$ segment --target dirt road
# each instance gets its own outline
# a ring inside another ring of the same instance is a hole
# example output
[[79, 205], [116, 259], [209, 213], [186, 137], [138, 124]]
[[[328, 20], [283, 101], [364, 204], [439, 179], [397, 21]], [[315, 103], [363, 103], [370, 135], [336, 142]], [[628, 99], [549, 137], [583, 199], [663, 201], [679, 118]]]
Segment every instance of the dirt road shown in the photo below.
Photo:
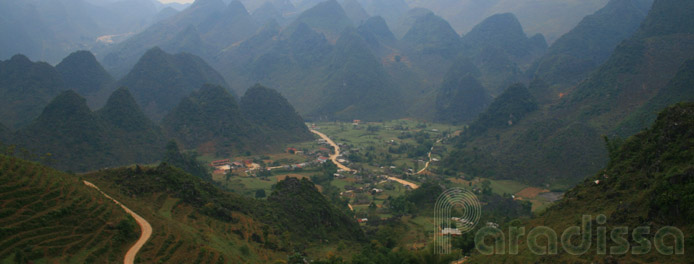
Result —
[[133, 264], [135, 259], [136, 255], [151, 236], [152, 234], [152, 228], [150, 224], [143, 218], [119, 202], [102, 191], [95, 185], [88, 181], [84, 181], [84, 184], [97, 190], [103, 194], [106, 198], [110, 199], [120, 206], [129, 214], [133, 217], [140, 227], [142, 232], [140, 237], [138, 240], [127, 252], [124, 259], [124, 264]]
[[[340, 149], [338, 145], [328, 137], [324, 134], [315, 130], [311, 129], [310, 130], [311, 132], [319, 136], [325, 140], [329, 144], [334, 147], [335, 151], [335, 153], [330, 156], [330, 159], [341, 169], [352, 172], [354, 170], [345, 166], [337, 161], [337, 157], [338, 157], [340, 153]], [[392, 180], [411, 187], [412, 189], [416, 189], [419, 187], [417, 184], [401, 179], [393, 177], [386, 177], [390, 180]]]
[[311, 132], [317, 135], [323, 139], [335, 149], [335, 152], [329, 157], [338, 167], [340, 169], [351, 172], [354, 171], [354, 170], [342, 164], [337, 161], [337, 158], [340, 154], [340, 148], [337, 144], [324, 134], [315, 130], [311, 129], [310, 130]]
[[416, 184], [399, 178], [388, 176], [387, 178], [390, 180], [398, 182], [404, 185], [409, 186], [413, 189], [417, 189], [419, 186]]

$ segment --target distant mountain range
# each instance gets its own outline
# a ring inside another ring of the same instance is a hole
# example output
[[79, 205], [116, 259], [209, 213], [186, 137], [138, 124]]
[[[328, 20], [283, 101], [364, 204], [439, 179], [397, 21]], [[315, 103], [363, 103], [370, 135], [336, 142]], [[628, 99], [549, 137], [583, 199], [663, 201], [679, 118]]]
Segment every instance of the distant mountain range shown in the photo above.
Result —
[[[694, 57], [693, 34], [690, 26], [692, 22], [691, 3], [687, 1], [657, 1], [636, 31], [630, 37], [619, 44], [607, 60], [579, 84], [556, 94], [556, 84], [537, 78], [527, 88], [536, 100], [542, 103], [537, 111], [532, 112], [502, 128], [490, 128], [482, 137], [461, 139], [461, 147], [448, 158], [449, 165], [464, 171], [475, 171], [490, 177], [522, 179], [531, 183], [571, 184], [598, 170], [605, 164], [607, 156], [601, 135], [612, 137], [617, 135], [628, 136], [644, 128], [648, 123], [639, 121], [653, 120], [656, 111], [655, 106], [662, 107], [690, 98], [679, 87], [689, 82], [690, 73], [686, 61]], [[584, 23], [592, 23], [591, 20], [610, 13], [616, 4], [629, 8], [635, 3], [615, 0]], [[632, 8], [619, 13], [628, 17], [637, 16], [642, 9]], [[593, 50], [586, 50], [584, 54], [598, 54], [606, 48], [597, 48]], [[605, 23], [603, 28], [596, 28], [595, 31], [609, 30], [616, 25]], [[672, 91], [674, 96], [666, 96], [666, 91]], [[477, 159], [465, 159], [473, 154]], [[571, 36], [578, 33], [572, 32], [566, 35]], [[563, 45], [561, 40], [554, 45]], [[586, 27], [582, 23], [579, 28]]]
[[[221, 76], [198, 57], [184, 53], [172, 55], [154, 47], [146, 53], [128, 75], [116, 82], [87, 51], [74, 52], [54, 68], [46, 63], [33, 63], [20, 54], [0, 63], [1, 84], [5, 110], [0, 127], [0, 139], [5, 144], [14, 144], [40, 156], [49, 153], [51, 165], [64, 170], [81, 171], [138, 163], [151, 163], [162, 157], [167, 139], [174, 139], [182, 142], [185, 149], [196, 149], [204, 153], [224, 155], [250, 150], [261, 152], [281, 148], [284, 144], [313, 138], [302, 119], [282, 95], [271, 89], [260, 86], [250, 89], [242, 99], [242, 108], [230, 92]], [[85, 97], [93, 100], [98, 111], [91, 110]], [[152, 121], [162, 119], [162, 128]], [[13, 126], [5, 128], [5, 123]]]

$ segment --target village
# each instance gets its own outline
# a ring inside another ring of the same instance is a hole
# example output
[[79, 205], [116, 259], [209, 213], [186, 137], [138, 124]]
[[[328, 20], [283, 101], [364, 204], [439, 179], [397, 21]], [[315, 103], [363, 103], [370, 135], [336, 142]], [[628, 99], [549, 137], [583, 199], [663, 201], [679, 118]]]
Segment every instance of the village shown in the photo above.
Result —
[[[338, 122], [310, 124], [309, 129], [318, 136], [313, 140], [289, 145], [280, 153], [209, 160], [208, 164], [213, 172], [213, 180], [230, 190], [246, 196], [263, 199], [272, 192], [272, 186], [287, 177], [310, 178], [320, 192], [333, 192], [347, 204], [357, 222], [364, 226], [376, 225], [402, 213], [403, 208], [396, 205], [405, 194], [433, 177], [447, 179], [449, 186], [467, 188], [475, 192], [492, 192], [502, 195], [507, 194], [514, 198], [533, 202], [533, 210], [543, 207], [552, 201], [543, 194], [552, 195], [547, 190], [526, 186], [510, 181], [470, 178], [465, 175], [445, 175], [438, 165], [445, 153], [448, 140], [457, 133], [457, 127], [444, 126], [436, 124], [422, 124], [407, 120], [399, 120], [386, 123], [364, 123], [356, 119], [350, 123]], [[458, 229], [443, 227], [436, 231], [426, 227], [432, 226], [433, 217], [418, 216], [410, 220], [421, 229], [416, 232], [435, 232], [445, 236], [460, 236]], [[318, 176], [324, 164], [330, 161], [337, 165], [337, 169], [328, 180]]]

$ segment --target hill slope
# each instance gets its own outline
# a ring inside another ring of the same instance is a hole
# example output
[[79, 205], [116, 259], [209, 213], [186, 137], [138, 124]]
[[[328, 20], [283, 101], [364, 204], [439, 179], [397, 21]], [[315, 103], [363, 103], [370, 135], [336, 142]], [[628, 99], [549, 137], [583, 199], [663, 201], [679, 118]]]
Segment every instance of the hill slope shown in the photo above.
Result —
[[191, 262], [191, 258], [202, 262], [261, 263], [273, 263], [279, 260], [284, 260], [296, 250], [336, 245], [340, 241], [347, 244], [356, 243], [361, 233], [357, 223], [338, 210], [323, 197], [310, 182], [302, 182], [301, 188], [293, 188], [299, 180], [290, 178], [278, 183], [274, 196], [267, 201], [251, 199], [222, 190], [208, 182], [165, 164], [150, 168], [141, 167], [112, 169], [91, 173], [83, 176], [95, 183], [134, 210], [148, 216], [154, 231], [150, 245], [144, 247], [139, 256], [144, 262]]
[[492, 99], [476, 78], [479, 74], [479, 70], [468, 60], [463, 60], [454, 64], [444, 78], [444, 80], [438, 92], [436, 103], [437, 109], [437, 121], [451, 123], [465, 123], [474, 120], [478, 114], [485, 110]]
[[[554, 85], [571, 86], [582, 80], [593, 70], [609, 58], [617, 45], [635, 32], [645, 17], [653, 1], [646, 0], [640, 1], [612, 0], [604, 7], [593, 14], [586, 17], [573, 29], [557, 40], [549, 49], [546, 55], [536, 62], [532, 70], [535, 77]], [[552, 93], [553, 98], [559, 92], [564, 92], [565, 88]]]
[[[611, 159], [609, 165], [594, 176], [590, 177], [566, 193], [563, 200], [552, 206], [540, 216], [530, 220], [526, 225], [526, 230], [539, 226], [545, 226], [560, 232], [581, 222], [581, 215], [590, 215], [594, 220], [600, 215], [606, 216], [605, 225], [609, 233], [621, 226], [629, 228], [627, 233], [632, 233], [635, 228], [641, 226], [650, 228], [650, 234], [645, 237], [656, 243], [658, 236], [653, 237], [662, 227], [671, 226], [679, 228], [684, 234], [681, 250], [692, 246], [692, 224], [690, 220], [694, 215], [694, 201], [690, 194], [694, 184], [693, 178], [694, 170], [694, 103], [674, 105], [661, 112], [652, 127], [628, 139], [622, 144], [613, 142], [609, 145]], [[605, 259], [604, 255], [595, 254], [598, 244], [593, 236], [587, 241], [593, 245], [585, 254], [577, 256], [566, 253], [560, 245], [558, 255], [540, 256], [530, 253], [523, 238], [519, 247], [521, 251], [518, 256], [500, 256], [477, 258], [475, 263], [486, 263], [490, 261], [518, 261], [531, 262], [538, 261], [558, 263], [586, 263]], [[634, 254], [632, 250], [626, 254], [611, 254], [619, 241], [608, 238], [605, 250], [609, 249], [607, 258], [617, 262], [624, 263], [645, 261], [653, 263], [687, 263], [693, 255], [690, 251], [683, 250], [684, 255], [669, 255], [658, 252], [657, 248], [649, 247], [643, 255]], [[637, 250], [638, 241], [624, 241], [631, 244], [633, 250]], [[665, 245], [672, 246], [672, 237], [664, 239]], [[604, 226], [598, 221], [597, 227]]]
[[[449, 158], [457, 161], [477, 159], [461, 170], [481, 172], [490, 177], [512, 178], [535, 183], [572, 184], [599, 170], [606, 162], [607, 154], [603, 149], [601, 135], [611, 135], [617, 132], [618, 126], [632, 113], [656, 98], [676, 74], [688, 58], [694, 58], [694, 31], [685, 25], [694, 25], [694, 4], [690, 1], [668, 1], [656, 0], [648, 16], [634, 35], [619, 45], [607, 61], [576, 87], [569, 90], [558, 102], [540, 105], [539, 110], [531, 114], [512, 127], [496, 129], [466, 143], [463, 152]], [[549, 91], [548, 85], [535, 80], [528, 89], [534, 94], [541, 94], [536, 91]], [[481, 169], [482, 164], [492, 164], [493, 170]]]
[[249, 150], [253, 144], [250, 140], [256, 136], [260, 136], [253, 126], [243, 117], [234, 97], [223, 88], [215, 85], [203, 85], [199, 90], [182, 99], [178, 105], [162, 120], [162, 125], [168, 136], [179, 140], [185, 148], [199, 148], [205, 146], [212, 149], [199, 149], [201, 153], [212, 153], [227, 156], [234, 152]]
[[92, 98], [92, 100], [87, 99], [91, 106], [96, 107], [102, 107], [107, 95], [110, 91], [108, 86], [113, 84], [114, 80], [99, 63], [91, 52], [87, 51], [77, 51], [72, 53], [61, 61], [55, 68], [61, 75], [67, 87], [75, 91], [83, 97]]
[[0, 61], [0, 122], [13, 129], [17, 129], [30, 123], [32, 120], [40, 115], [43, 108], [59, 93], [67, 88], [60, 74], [49, 64], [42, 62], [31, 62], [28, 58], [23, 55], [15, 55], [10, 60]]
[[107, 167], [125, 165], [135, 163], [146, 163], [153, 162], [162, 155], [165, 141], [158, 127], [146, 118], [127, 91], [122, 88], [113, 93], [105, 107], [96, 112], [92, 112], [86, 104], [86, 100], [71, 90], [65, 91], [58, 96], [46, 107], [41, 115], [28, 126], [17, 131], [14, 137], [13, 142], [38, 155], [50, 153], [51, 158], [47, 162], [59, 169], [82, 172]]
[[112, 147], [112, 153], [117, 159], [117, 164], [148, 163], [158, 160], [164, 152], [164, 148], [166, 141], [161, 128], [148, 119], [137, 104], [128, 90], [124, 88], [120, 88], [112, 93], [104, 107], [95, 113], [96, 114], [107, 130], [109, 140]]
[[240, 101], [240, 108], [245, 118], [256, 125], [272, 139], [285, 143], [309, 140], [313, 138], [301, 117], [283, 96], [278, 92], [272, 89], [264, 87], [260, 85], [256, 85], [248, 89]]
[[13, 157], [0, 155], [0, 198], [4, 203], [0, 213], [0, 253], [3, 262], [15, 263], [48, 262], [73, 262], [86, 263], [93, 262], [110, 263], [121, 262], [128, 248], [139, 237], [139, 231], [136, 223], [124, 210], [95, 190], [86, 186], [76, 176], [60, 172], [47, 167]]
[[157, 122], [162, 119], [183, 98], [202, 85], [208, 83], [227, 87], [226, 82], [218, 73], [197, 56], [185, 53], [169, 54], [156, 47], [147, 51], [129, 73], [117, 83], [119, 87], [125, 86], [131, 91], [135, 99], [149, 117]]

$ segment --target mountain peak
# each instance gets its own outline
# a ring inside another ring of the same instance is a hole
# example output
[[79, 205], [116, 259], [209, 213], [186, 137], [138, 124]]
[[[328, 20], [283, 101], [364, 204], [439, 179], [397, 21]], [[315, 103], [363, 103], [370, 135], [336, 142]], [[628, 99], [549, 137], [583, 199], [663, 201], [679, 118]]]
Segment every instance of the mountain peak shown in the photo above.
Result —
[[641, 26], [639, 32], [642, 37], [657, 36], [676, 34], [694, 34], [694, 1], [682, 0], [655, 0], [651, 9], [646, 19]]
[[350, 19], [336, 0], [330, 0], [328, 1], [322, 2], [307, 10], [300, 14], [298, 18], [294, 21], [290, 27], [294, 26], [295, 27], [301, 23], [303, 23], [315, 30], [326, 35], [330, 39], [334, 39], [347, 27], [353, 25]]
[[235, 1], [231, 1], [227, 7], [226, 12], [227, 15], [236, 16], [245, 16], [249, 15], [249, 14], [245, 6], [238, 0], [233, 0]]
[[341, 4], [342, 8], [355, 25], [360, 25], [366, 21], [370, 16], [363, 8], [359, 2], [355, 0], [343, 0]]
[[209, 83], [227, 87], [226, 83], [220, 74], [199, 57], [188, 53], [169, 54], [156, 47], [147, 51], [128, 74], [118, 82], [118, 85], [128, 87], [138, 103], [149, 117], [155, 120], [159, 120], [178, 104], [180, 100], [205, 83]]
[[309, 139], [311, 138], [311, 134], [308, 130], [303, 120], [293, 107], [280, 93], [273, 89], [257, 84], [247, 90], [240, 101], [240, 107], [246, 119], [262, 127], [268, 128], [267, 131], [276, 139], [285, 142], [294, 142]]
[[444, 19], [432, 13], [427, 13], [427, 14], [417, 18], [412, 26], [402, 39], [411, 48], [420, 52], [438, 54], [442, 56], [454, 56], [459, 52], [460, 44], [460, 37]]
[[62, 76], [69, 88], [73, 89], [80, 94], [85, 96], [90, 95], [98, 91], [106, 85], [114, 81], [110, 74], [104, 69], [91, 52], [83, 50], [71, 53], [68, 57], [64, 58], [55, 68]]
[[221, 0], [194, 0], [196, 1], [189, 7], [191, 8], [208, 7], [221, 6], [225, 6], [224, 2]]
[[374, 16], [367, 19], [363, 24], [359, 26], [358, 31], [363, 32], [363, 31], [368, 32], [372, 34], [376, 37], [382, 40], [392, 41], [396, 40], [394, 35], [389, 28], [385, 20], [380, 16]]
[[28, 57], [22, 54], [16, 54], [11, 57], [9, 61], [17, 65], [29, 65], [33, 63]]
[[67, 90], [62, 92], [51, 101], [45, 108], [41, 116], [37, 119], [39, 122], [52, 121], [54, 122], [66, 119], [75, 120], [86, 117], [90, 117], [92, 113], [86, 103], [86, 99], [82, 97], [73, 90]]
[[126, 87], [121, 87], [112, 93], [106, 104], [98, 113], [102, 119], [119, 128], [130, 130], [139, 130], [149, 128], [150, 122], [141, 110]]

